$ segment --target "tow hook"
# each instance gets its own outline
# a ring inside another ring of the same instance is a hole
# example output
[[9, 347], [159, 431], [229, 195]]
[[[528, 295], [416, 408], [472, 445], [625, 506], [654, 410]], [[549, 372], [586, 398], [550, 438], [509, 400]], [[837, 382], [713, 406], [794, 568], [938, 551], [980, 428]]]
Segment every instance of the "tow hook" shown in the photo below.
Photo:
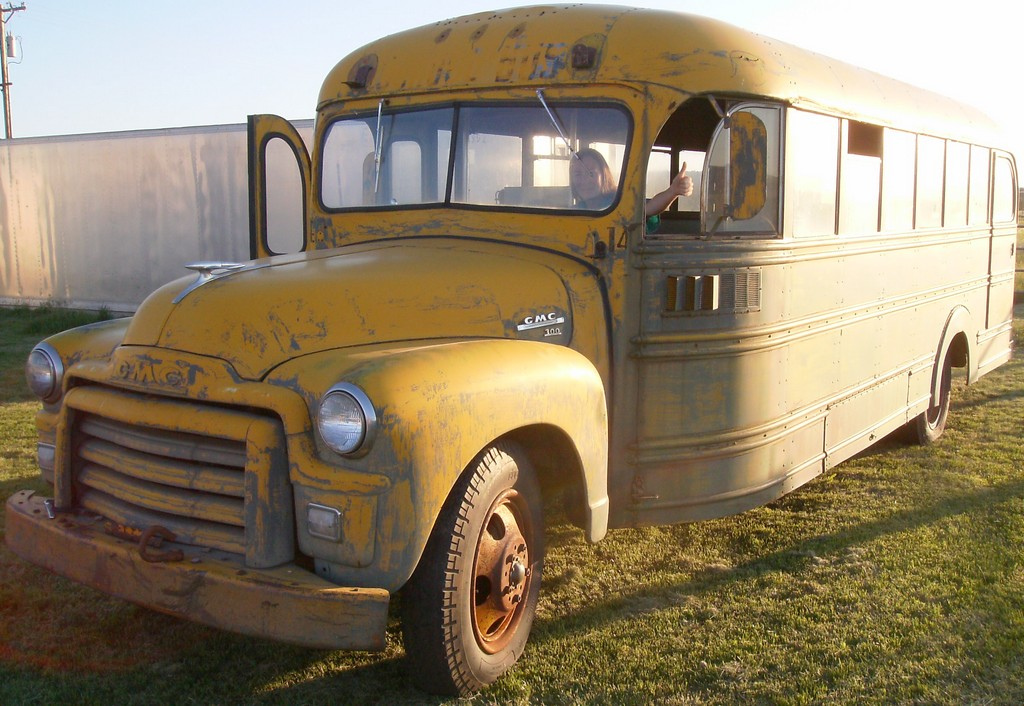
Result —
[[184, 553], [179, 549], [167, 551], [152, 551], [151, 547], [157, 549], [161, 547], [164, 540], [175, 541], [175, 535], [170, 530], [158, 525], [153, 525], [146, 530], [140, 538], [138, 547], [141, 558], [147, 562], [154, 563], [175, 562], [184, 560]]

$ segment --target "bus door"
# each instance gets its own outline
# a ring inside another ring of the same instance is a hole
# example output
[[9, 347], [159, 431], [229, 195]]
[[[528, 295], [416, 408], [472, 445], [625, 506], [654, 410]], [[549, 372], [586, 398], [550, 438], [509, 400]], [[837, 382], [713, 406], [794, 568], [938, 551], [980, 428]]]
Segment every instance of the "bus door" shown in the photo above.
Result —
[[1012, 319], [1013, 283], [1016, 254], [1017, 228], [1017, 179], [1012, 159], [1006, 154], [996, 152], [994, 160], [992, 202], [992, 237], [990, 249], [989, 268], [990, 285], [986, 327], [991, 330], [1008, 324]]
[[248, 170], [249, 192], [250, 255], [252, 259], [273, 255], [304, 251], [309, 241], [308, 220], [310, 192], [311, 161], [304, 140], [295, 126], [277, 115], [250, 115], [248, 121]]

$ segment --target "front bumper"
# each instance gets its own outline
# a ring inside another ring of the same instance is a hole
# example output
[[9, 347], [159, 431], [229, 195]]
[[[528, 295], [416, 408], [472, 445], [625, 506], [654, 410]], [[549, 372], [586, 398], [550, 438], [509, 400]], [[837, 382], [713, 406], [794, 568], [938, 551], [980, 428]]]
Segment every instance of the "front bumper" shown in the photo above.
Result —
[[386, 589], [339, 587], [291, 563], [270, 569], [248, 570], [238, 555], [177, 544], [167, 544], [156, 551], [181, 550], [181, 560], [152, 562], [143, 558], [138, 543], [107, 533], [102, 518], [90, 513], [56, 513], [52, 520], [44, 500], [30, 491], [16, 492], [6, 503], [6, 543], [15, 554], [30, 562], [101, 591], [168, 614], [247, 635], [318, 648], [365, 650], [383, 650], [390, 595]]

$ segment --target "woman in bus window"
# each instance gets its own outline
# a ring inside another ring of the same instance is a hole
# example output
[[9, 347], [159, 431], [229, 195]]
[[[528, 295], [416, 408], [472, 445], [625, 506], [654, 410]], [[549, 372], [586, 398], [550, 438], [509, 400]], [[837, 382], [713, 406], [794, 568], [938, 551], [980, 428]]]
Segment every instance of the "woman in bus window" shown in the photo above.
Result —
[[[591, 148], [586, 148], [576, 153], [576, 157], [570, 165], [570, 181], [573, 194], [578, 208], [599, 211], [610, 206], [615, 197], [616, 189], [615, 178], [607, 162], [601, 153]], [[654, 231], [660, 222], [660, 214], [672, 205], [678, 197], [691, 195], [693, 191], [693, 183], [691, 178], [685, 174], [687, 164], [684, 162], [680, 171], [673, 179], [668, 188], [649, 199], [645, 206], [645, 215], [648, 219], [648, 231]]]
[[570, 164], [570, 181], [572, 192], [576, 201], [576, 207], [585, 210], [601, 211], [610, 206], [615, 197], [617, 187], [615, 178], [604, 156], [599, 152], [591, 148], [586, 148], [575, 153], [575, 157]]

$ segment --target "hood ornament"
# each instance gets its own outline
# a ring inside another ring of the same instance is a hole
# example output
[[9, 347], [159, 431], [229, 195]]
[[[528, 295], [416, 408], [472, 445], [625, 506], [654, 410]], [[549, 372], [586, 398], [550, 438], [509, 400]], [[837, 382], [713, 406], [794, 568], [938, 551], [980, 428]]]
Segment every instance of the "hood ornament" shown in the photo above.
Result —
[[245, 263], [219, 262], [210, 262], [204, 261], [189, 264], [185, 267], [196, 272], [198, 277], [187, 286], [172, 300], [173, 305], [179, 303], [191, 292], [206, 283], [237, 271], [245, 267]]

